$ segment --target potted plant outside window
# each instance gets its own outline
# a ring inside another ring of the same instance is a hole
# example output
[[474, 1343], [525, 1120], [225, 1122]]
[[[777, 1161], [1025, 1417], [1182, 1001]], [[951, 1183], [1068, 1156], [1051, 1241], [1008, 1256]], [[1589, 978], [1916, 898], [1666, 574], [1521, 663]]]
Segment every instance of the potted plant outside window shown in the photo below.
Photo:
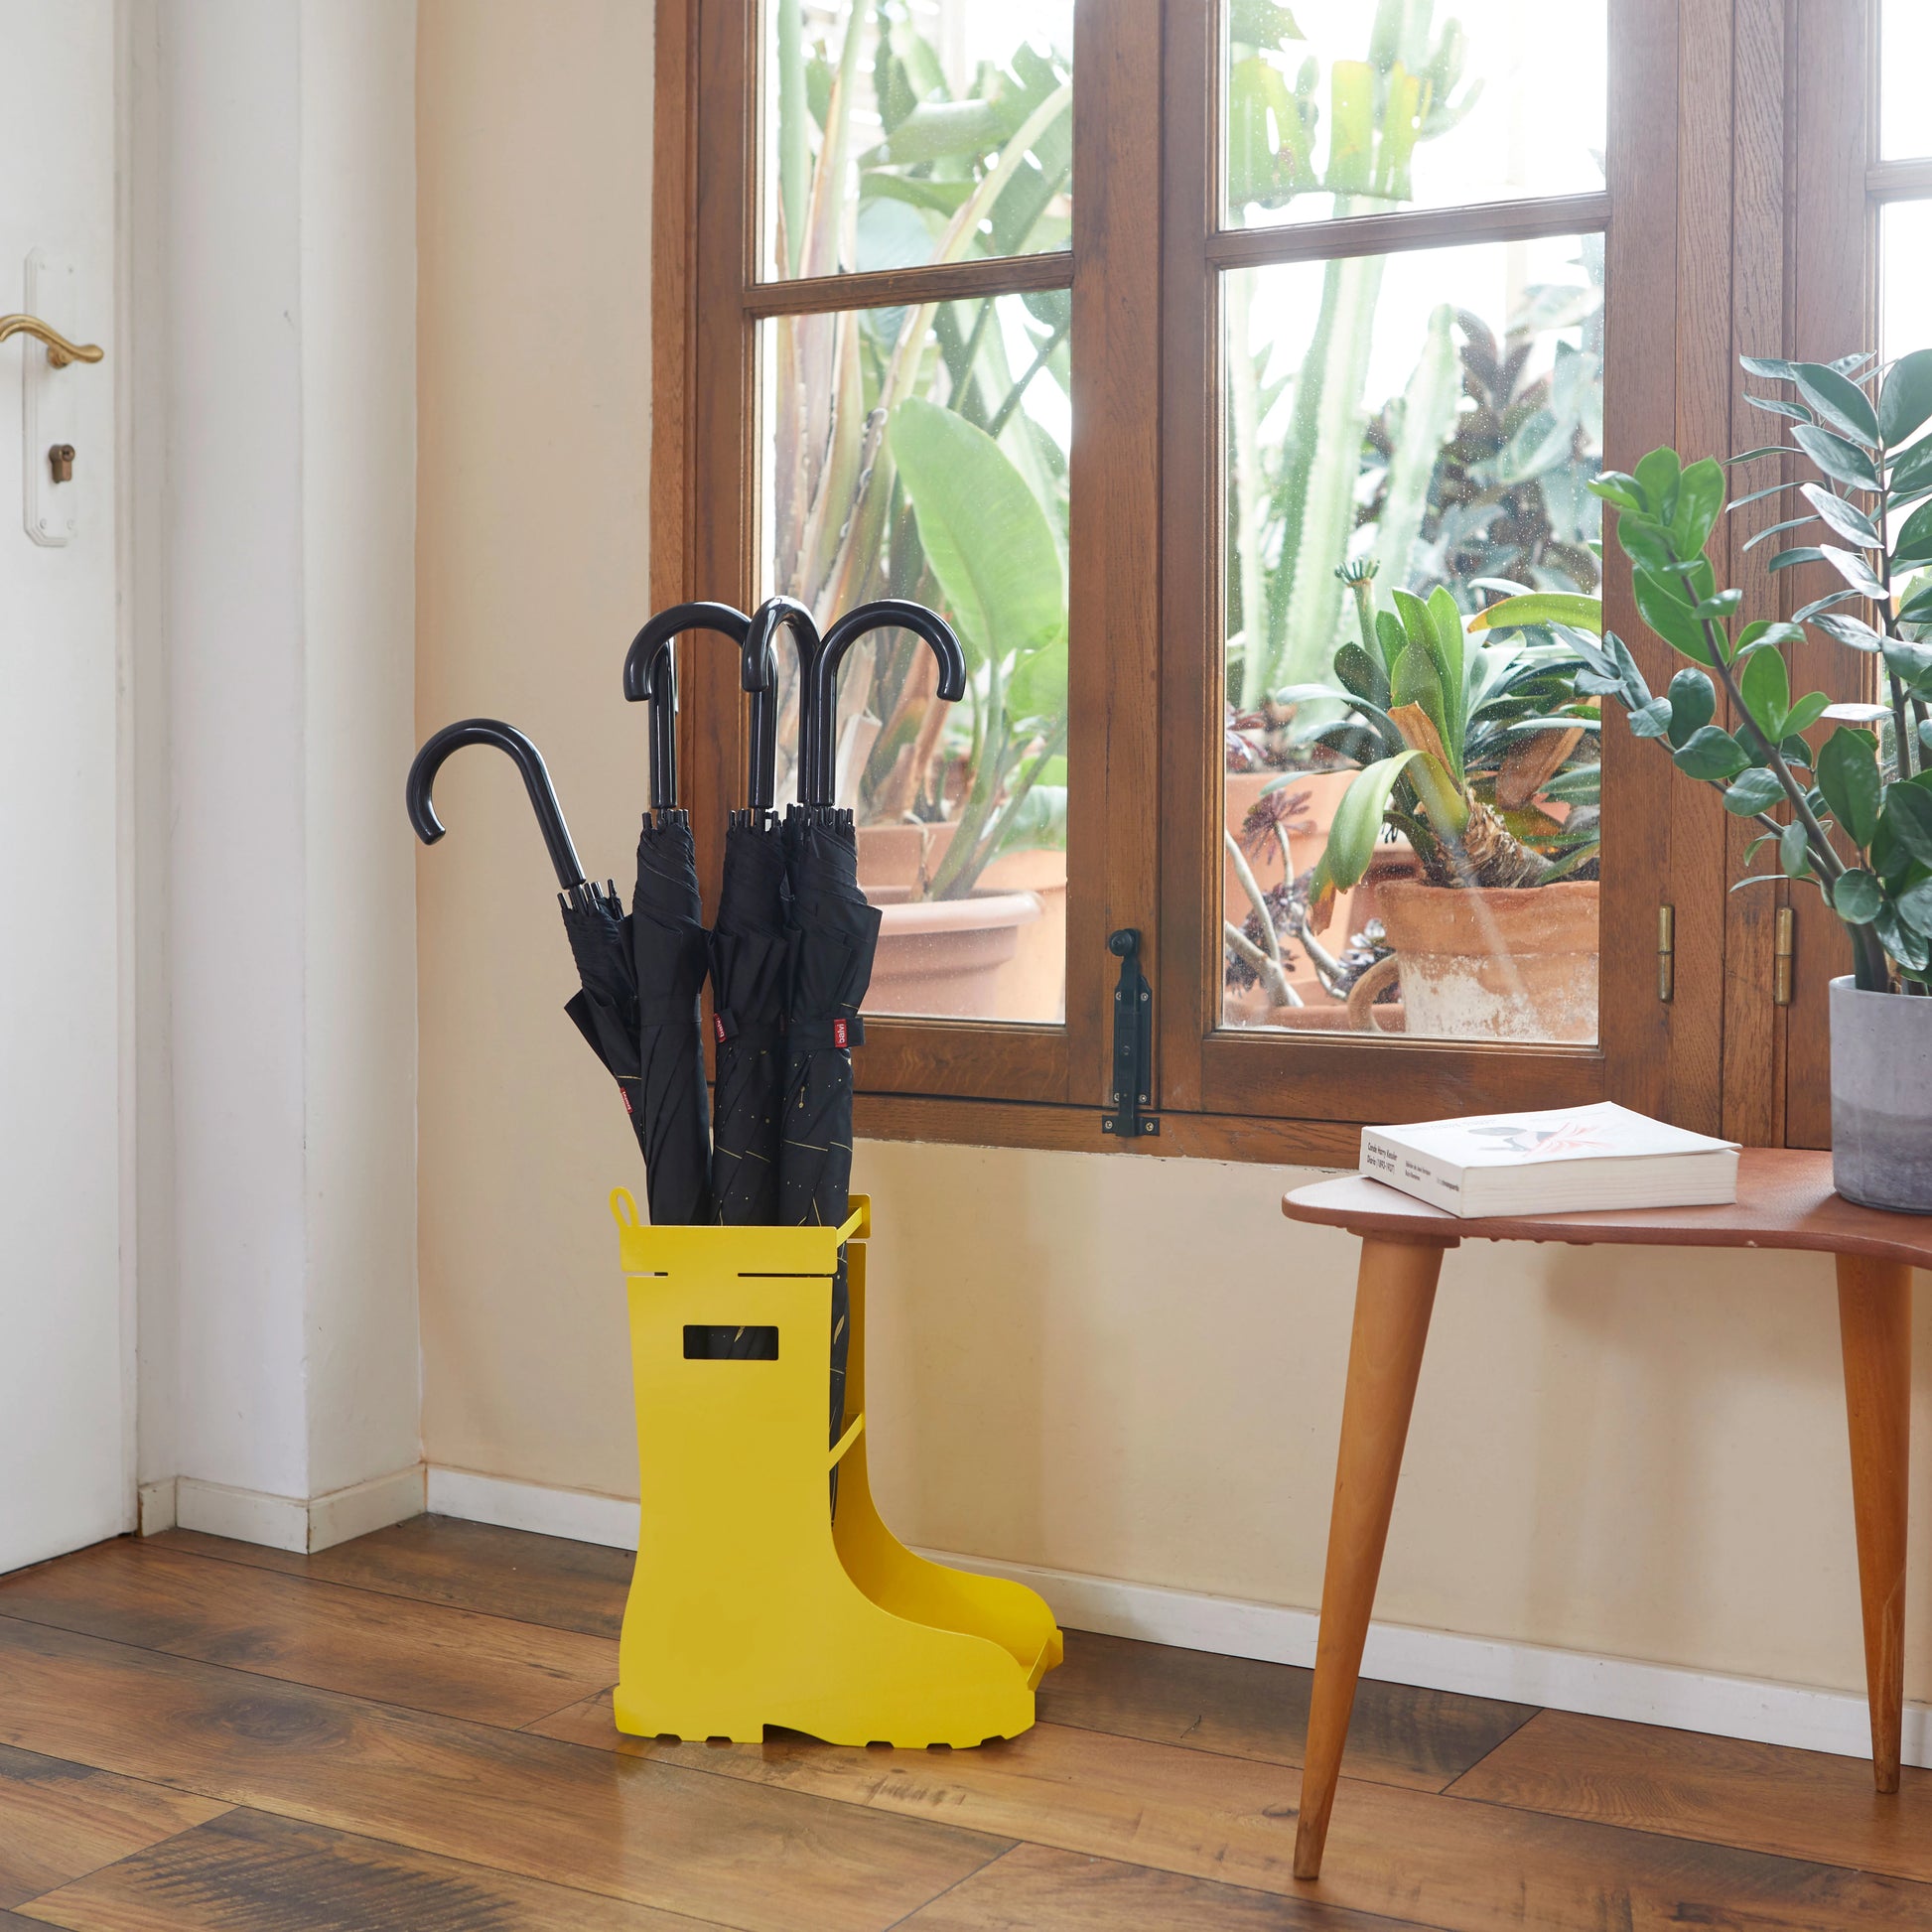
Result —
[[[907, 597], [944, 611], [969, 656], [969, 693], [957, 708], [936, 703], [926, 652], [901, 631], [876, 632], [848, 656], [839, 689], [837, 799], [857, 814], [862, 886], [884, 913], [871, 1010], [1052, 1020], [1064, 975], [1066, 679], [1066, 456], [1034, 413], [1042, 394], [1069, 383], [1070, 291], [778, 318], [771, 324], [770, 583], [803, 601], [820, 622], [875, 597]], [[1069, 233], [1071, 75], [1060, 52], [1023, 40], [1005, 64], [985, 63], [954, 91], [940, 57], [904, 8], [855, 6], [822, 46], [798, 5], [776, 8], [775, 249], [784, 272], [806, 277], [1062, 248]], [[781, 713], [795, 714], [795, 666], [781, 653]], [[884, 138], [860, 152], [856, 131], [869, 105]]]
[[[1840, 1192], [1863, 1205], [1932, 1213], [1932, 649], [1924, 639], [1932, 620], [1932, 349], [1882, 365], [1866, 354], [1827, 364], [1743, 357], [1744, 370], [1792, 392], [1748, 399], [1791, 425], [1791, 441], [1817, 475], [1748, 491], [1729, 507], [1797, 491], [1804, 508], [1749, 541], [1815, 525], [1832, 541], [1800, 542], [1771, 558], [1773, 570], [1811, 561], [1831, 564], [1845, 586], [1795, 611], [1791, 622], [1751, 621], [1732, 631], [1741, 593], [1718, 587], [1705, 547], [1725, 501], [1724, 469], [1710, 458], [1685, 466], [1671, 448], [1653, 450], [1632, 475], [1608, 474], [1591, 486], [1616, 512], [1616, 540], [1630, 563], [1636, 609], [1648, 628], [1687, 661], [1661, 696], [1652, 693], [1626, 644], [1606, 631], [1593, 599], [1535, 597], [1505, 600], [1482, 615], [1487, 627], [1543, 623], [1559, 630], [1590, 660], [1581, 686], [1618, 701], [1635, 735], [1656, 741], [1689, 777], [1721, 787], [1726, 809], [1763, 827], [1749, 853], [1769, 847], [1775, 867], [1747, 874], [1738, 887], [1781, 878], [1812, 887], [1849, 932], [1856, 971], [1831, 983], [1834, 1174]], [[1871, 660], [1884, 702], [1835, 705], [1820, 691], [1794, 697], [1784, 651], [1811, 626]], [[1739, 464], [1788, 455], [1790, 446], [1773, 444], [1732, 460]], [[1815, 748], [1804, 734], [1825, 723], [1833, 728]]]
[[1374, 901], [1391, 956], [1347, 989], [1357, 1024], [1371, 1022], [1375, 997], [1390, 976], [1398, 978], [1408, 1033], [1436, 1037], [1561, 1041], [1593, 1039], [1596, 1029], [1598, 771], [1595, 757], [1596, 707], [1575, 690], [1586, 659], [1568, 643], [1470, 638], [1452, 596], [1441, 586], [1425, 601], [1398, 589], [1393, 612], [1376, 609], [1372, 564], [1343, 573], [1356, 597], [1361, 636], [1335, 653], [1333, 685], [1291, 686], [1288, 697], [1345, 708], [1345, 716], [1316, 735], [1360, 767], [1339, 805], [1310, 885], [1307, 928], [1317, 936], [1329, 926], [1339, 896], [1365, 880], [1386, 836], [1400, 834], [1415, 853], [1422, 877], [1380, 884]]

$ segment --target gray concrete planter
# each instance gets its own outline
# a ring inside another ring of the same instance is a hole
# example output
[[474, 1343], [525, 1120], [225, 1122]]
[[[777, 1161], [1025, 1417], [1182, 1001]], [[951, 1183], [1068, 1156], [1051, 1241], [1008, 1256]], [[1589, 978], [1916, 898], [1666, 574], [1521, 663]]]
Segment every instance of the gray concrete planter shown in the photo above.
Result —
[[1848, 975], [1830, 982], [1834, 1182], [1840, 1195], [1869, 1207], [1932, 1214], [1932, 999], [1862, 992]]

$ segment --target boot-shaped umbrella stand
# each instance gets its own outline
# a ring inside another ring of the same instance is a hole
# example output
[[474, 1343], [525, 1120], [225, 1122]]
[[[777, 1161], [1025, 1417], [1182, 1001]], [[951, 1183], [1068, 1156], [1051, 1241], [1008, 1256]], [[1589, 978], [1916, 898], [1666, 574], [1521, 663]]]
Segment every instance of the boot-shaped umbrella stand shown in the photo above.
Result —
[[[640, 1224], [633, 1198], [622, 1188], [612, 1194], [626, 1281], [639, 1446], [641, 1506], [637, 1565], [623, 1616], [614, 1717], [627, 1734], [757, 1741], [775, 1725], [833, 1743], [970, 1746], [1031, 1727], [1038, 1680], [1062, 1659], [1062, 1637], [1044, 1600], [1019, 1584], [947, 1569], [912, 1554], [882, 1522], [869, 1491], [863, 1403], [865, 1247], [871, 1205], [858, 1195], [843, 1225], [794, 1227], [653, 1227]], [[850, 1302], [845, 1426], [828, 1452], [825, 1432], [833, 1287], [844, 1246]], [[748, 1358], [721, 1360], [707, 1354], [708, 1337], [726, 1325], [748, 1334]], [[842, 1472], [836, 1528], [826, 1507], [827, 1470]]]

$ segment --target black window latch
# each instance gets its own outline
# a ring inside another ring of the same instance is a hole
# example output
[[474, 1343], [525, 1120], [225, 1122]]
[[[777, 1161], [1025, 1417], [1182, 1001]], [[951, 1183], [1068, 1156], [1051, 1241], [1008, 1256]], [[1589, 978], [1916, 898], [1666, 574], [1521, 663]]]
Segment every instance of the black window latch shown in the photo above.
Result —
[[1141, 934], [1137, 928], [1122, 928], [1109, 935], [1109, 950], [1121, 960], [1119, 980], [1114, 994], [1111, 1109], [1102, 1116], [1102, 1133], [1135, 1139], [1160, 1134], [1160, 1118], [1148, 1110], [1152, 1103], [1153, 1038], [1152, 988], [1140, 965]]

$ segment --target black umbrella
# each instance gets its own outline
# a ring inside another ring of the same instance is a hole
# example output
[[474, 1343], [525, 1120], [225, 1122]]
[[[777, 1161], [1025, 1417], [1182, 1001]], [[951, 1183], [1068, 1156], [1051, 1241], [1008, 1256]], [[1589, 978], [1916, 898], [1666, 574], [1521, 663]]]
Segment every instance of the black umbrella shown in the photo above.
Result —
[[406, 804], [411, 825], [425, 845], [437, 843], [446, 833], [432, 803], [433, 784], [442, 763], [459, 747], [476, 744], [494, 746], [512, 759], [520, 770], [562, 890], [559, 897], [565, 928], [582, 986], [565, 1009], [618, 1085], [641, 1147], [649, 1161], [637, 1049], [636, 997], [628, 922], [614, 885], [602, 890], [586, 881], [543, 759], [532, 742], [517, 729], [496, 720], [471, 719], [443, 728], [426, 742], [411, 764], [406, 783]]
[[[858, 886], [856, 833], [852, 811], [835, 808], [836, 680], [839, 663], [858, 637], [881, 628], [908, 628], [928, 641], [940, 663], [938, 696], [949, 703], [964, 693], [964, 656], [951, 627], [926, 608], [897, 599], [861, 606], [833, 624], [812, 661], [801, 668], [801, 801], [786, 818], [792, 952], [780, 1173], [780, 1221], [787, 1225], [837, 1225], [849, 1210], [853, 1097], [851, 1049], [864, 1035], [858, 1013], [870, 981], [881, 918]], [[837, 1442], [843, 1418], [850, 1302], [843, 1251], [833, 1285], [830, 1441]]]
[[630, 925], [637, 1001], [638, 1046], [651, 1221], [656, 1225], [705, 1223], [713, 1218], [700, 1002], [709, 962], [689, 816], [677, 805], [675, 637], [689, 630], [714, 629], [741, 645], [749, 621], [742, 613], [722, 604], [686, 603], [661, 613], [640, 628], [625, 657], [622, 684], [627, 701], [649, 700], [649, 810], [642, 819]]
[[778, 597], [761, 606], [743, 635], [742, 684], [752, 697], [747, 806], [730, 814], [718, 912], [711, 940], [715, 1042], [713, 1192], [718, 1221], [730, 1225], [767, 1225], [779, 1222], [778, 1168], [790, 941], [786, 915], [786, 862], [782, 831], [773, 811], [778, 691], [772, 639], [780, 628], [789, 629], [799, 653], [801, 698], [820, 649], [820, 637], [804, 606]]

